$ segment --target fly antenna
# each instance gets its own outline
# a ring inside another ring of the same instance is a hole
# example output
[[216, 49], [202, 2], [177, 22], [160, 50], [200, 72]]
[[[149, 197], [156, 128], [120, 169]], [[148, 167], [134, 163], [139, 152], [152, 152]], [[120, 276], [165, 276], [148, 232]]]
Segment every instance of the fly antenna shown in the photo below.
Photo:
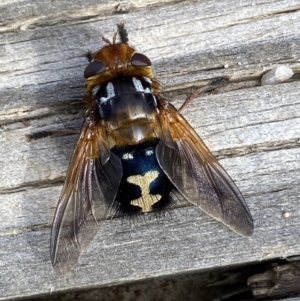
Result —
[[118, 31], [121, 42], [122, 43], [127, 44], [129, 40], [128, 38], [128, 34], [126, 29], [125, 28], [125, 24], [123, 23], [121, 23], [117, 25], [118, 27]]

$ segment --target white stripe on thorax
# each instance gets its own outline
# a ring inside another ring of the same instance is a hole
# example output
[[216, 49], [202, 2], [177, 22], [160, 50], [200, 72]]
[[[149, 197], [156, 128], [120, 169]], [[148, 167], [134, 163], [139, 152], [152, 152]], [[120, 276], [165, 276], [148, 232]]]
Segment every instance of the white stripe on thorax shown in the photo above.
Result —
[[100, 99], [100, 103], [104, 103], [108, 101], [111, 98], [115, 96], [115, 92], [113, 84], [110, 82], [109, 82], [106, 87], [107, 97], [101, 97]]
[[138, 92], [151, 93], [150, 89], [147, 87], [145, 90], [144, 88], [141, 82], [141, 81], [134, 77], [133, 76], [132, 80], [135, 87]]

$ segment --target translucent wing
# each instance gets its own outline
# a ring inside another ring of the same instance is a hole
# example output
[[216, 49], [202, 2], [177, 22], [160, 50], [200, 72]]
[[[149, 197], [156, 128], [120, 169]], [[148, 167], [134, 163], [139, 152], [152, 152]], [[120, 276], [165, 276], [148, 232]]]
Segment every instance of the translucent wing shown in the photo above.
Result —
[[80, 136], [71, 159], [65, 182], [59, 200], [52, 227], [50, 249], [52, 263], [56, 270], [63, 273], [71, 269], [78, 259], [81, 253], [94, 237], [98, 229], [98, 222], [105, 219], [108, 209], [112, 204], [116, 195], [122, 175], [122, 167], [119, 158], [107, 149], [105, 141], [104, 132], [101, 126], [86, 122], [82, 129]]
[[247, 236], [252, 235], [254, 227], [252, 216], [242, 195], [232, 180], [220, 164], [197, 134], [188, 123], [177, 111], [170, 103], [166, 108], [160, 112], [160, 121], [162, 128], [162, 137], [156, 149], [156, 156], [161, 167], [174, 185], [185, 198], [205, 212], [238, 233]]

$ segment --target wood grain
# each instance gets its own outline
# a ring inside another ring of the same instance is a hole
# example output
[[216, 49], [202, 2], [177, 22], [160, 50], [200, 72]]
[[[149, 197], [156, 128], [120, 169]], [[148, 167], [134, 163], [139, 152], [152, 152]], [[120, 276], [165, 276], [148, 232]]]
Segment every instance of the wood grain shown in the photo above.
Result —
[[271, 268], [264, 273], [253, 276], [248, 279], [248, 284], [251, 288], [251, 290], [256, 298], [274, 298], [274, 299], [289, 295], [295, 295], [300, 293], [299, 285], [300, 277], [300, 268], [299, 263], [291, 263]]
[[[1, 195], [0, 210], [0, 300], [71, 290], [125, 283], [153, 277], [184, 273], [249, 263], [275, 258], [284, 258], [300, 254], [299, 226], [300, 222], [299, 196], [300, 192], [300, 87], [299, 82], [300, 60], [300, 1], [202, 1], [198, 2], [154, 1], [46, 1], [40, 2], [3, 0], [0, 5], [1, 24], [0, 81], [0, 146], [0, 191]], [[134, 224], [127, 220], [109, 220], [104, 223], [97, 236], [81, 258], [76, 268], [69, 274], [59, 277], [53, 273], [49, 255], [50, 226], [77, 134], [66, 135], [62, 132], [50, 137], [28, 141], [26, 134], [67, 128], [79, 130], [83, 119], [83, 71], [87, 63], [85, 56], [86, 50], [97, 51], [102, 44], [101, 35], [111, 38], [119, 22], [126, 22], [131, 44], [151, 58], [156, 75], [165, 88], [165, 95], [178, 106], [190, 91], [213, 78], [226, 75], [231, 76], [230, 85], [217, 94], [207, 95], [195, 101], [182, 112], [227, 170], [245, 196], [255, 221], [255, 232], [251, 238], [240, 237], [192, 206], [172, 210], [171, 216], [157, 220], [149, 214], [144, 220]], [[289, 83], [273, 86], [259, 86], [259, 78], [266, 71], [281, 64], [288, 64], [296, 74]]]

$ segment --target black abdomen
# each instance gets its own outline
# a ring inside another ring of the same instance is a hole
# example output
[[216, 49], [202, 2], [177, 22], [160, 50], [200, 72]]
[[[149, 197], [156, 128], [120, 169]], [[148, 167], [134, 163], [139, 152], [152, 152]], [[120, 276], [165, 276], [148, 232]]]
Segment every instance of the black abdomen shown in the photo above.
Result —
[[167, 177], [159, 165], [156, 158], [155, 149], [159, 139], [151, 140], [138, 145], [122, 147], [115, 147], [111, 150], [121, 159], [123, 170], [123, 174], [115, 201], [117, 202], [118, 210], [125, 213], [147, 212], [164, 208], [171, 202], [169, 195], [174, 186]]

